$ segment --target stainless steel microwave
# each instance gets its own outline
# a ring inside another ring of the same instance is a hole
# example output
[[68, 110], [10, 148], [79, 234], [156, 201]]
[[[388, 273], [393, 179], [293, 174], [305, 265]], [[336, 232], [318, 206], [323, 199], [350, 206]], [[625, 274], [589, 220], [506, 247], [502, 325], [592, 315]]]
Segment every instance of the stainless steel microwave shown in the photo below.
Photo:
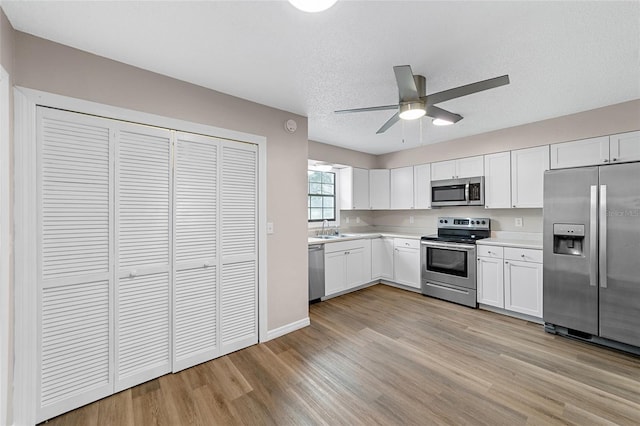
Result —
[[431, 181], [431, 203], [433, 207], [452, 206], [464, 206], [468, 205], [477, 206], [484, 206], [484, 176], [467, 178]]

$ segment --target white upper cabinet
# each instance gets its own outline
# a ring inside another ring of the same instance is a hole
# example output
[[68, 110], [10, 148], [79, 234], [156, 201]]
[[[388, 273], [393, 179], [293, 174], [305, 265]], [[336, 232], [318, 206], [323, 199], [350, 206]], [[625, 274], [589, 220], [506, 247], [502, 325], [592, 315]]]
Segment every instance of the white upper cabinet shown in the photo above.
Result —
[[389, 169], [374, 169], [369, 171], [369, 194], [370, 204], [369, 208], [374, 210], [383, 209], [390, 209], [390, 173]]
[[576, 167], [601, 164], [605, 164], [609, 162], [609, 136], [599, 137], [562, 143], [551, 144], [551, 169]]
[[610, 161], [613, 163], [619, 162], [640, 161], [640, 131], [633, 132], [625, 133], [610, 136]]
[[477, 156], [473, 157], [469, 157], [453, 160], [431, 163], [431, 180], [437, 180], [453, 179], [480, 176], [483, 176], [484, 172], [484, 163], [483, 156]]
[[509, 208], [512, 206], [511, 201], [511, 152], [503, 152], [484, 156], [485, 186], [485, 208]]
[[427, 209], [431, 208], [431, 164], [424, 164], [422, 165], [418, 165], [413, 167], [414, 185], [414, 209]]
[[365, 169], [348, 167], [340, 170], [340, 192], [339, 197], [341, 210], [362, 210], [370, 208], [369, 193], [369, 171]]
[[551, 144], [551, 168], [554, 169], [585, 166], [634, 161], [640, 161], [640, 131], [625, 133], [555, 144]]
[[391, 169], [390, 174], [391, 192], [390, 209], [411, 209], [415, 207], [414, 202], [414, 167], [409, 167]]
[[434, 180], [455, 179], [456, 173], [456, 160], [449, 160], [447, 161], [435, 162], [431, 164], [431, 179]]
[[544, 171], [549, 170], [549, 145], [539, 147], [517, 150], [511, 152], [511, 163], [512, 207], [523, 208], [543, 208], [543, 189]]

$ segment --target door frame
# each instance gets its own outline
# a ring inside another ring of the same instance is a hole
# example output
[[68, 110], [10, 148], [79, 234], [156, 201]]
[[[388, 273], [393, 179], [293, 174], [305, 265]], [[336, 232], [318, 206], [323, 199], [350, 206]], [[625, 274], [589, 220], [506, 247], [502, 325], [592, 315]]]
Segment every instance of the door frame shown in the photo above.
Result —
[[15, 329], [20, 333], [15, 333], [14, 424], [36, 424], [36, 375], [37, 355], [35, 337], [37, 333], [37, 306], [34, 302], [37, 298], [36, 253], [37, 242], [36, 151], [36, 106], [44, 106], [73, 111], [109, 118], [193, 133], [224, 139], [255, 144], [258, 150], [258, 341], [263, 342], [269, 340], [267, 318], [267, 243], [266, 234], [267, 158], [267, 141], [266, 137], [158, 115], [50, 93], [22, 87], [14, 86], [15, 191], [15, 306]]
[[12, 360], [11, 353], [13, 352], [11, 342], [12, 309], [10, 284], [11, 280], [11, 269], [10, 265], [11, 249], [11, 211], [9, 207], [11, 203], [11, 165], [10, 132], [9, 128], [10, 120], [10, 77], [4, 68], [0, 65], [0, 207], [0, 256], [0, 423], [8, 422], [9, 406], [9, 393], [10, 367], [12, 367]]

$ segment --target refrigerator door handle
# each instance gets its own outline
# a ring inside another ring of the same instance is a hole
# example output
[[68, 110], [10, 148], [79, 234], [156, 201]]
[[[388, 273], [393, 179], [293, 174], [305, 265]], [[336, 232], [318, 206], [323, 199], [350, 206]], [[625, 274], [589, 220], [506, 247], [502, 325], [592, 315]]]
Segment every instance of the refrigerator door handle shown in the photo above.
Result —
[[589, 272], [589, 278], [590, 286], [597, 286], [597, 261], [596, 263], [597, 255], [597, 217], [598, 213], [597, 208], [597, 185], [591, 185], [590, 190], [590, 224], [589, 241], [590, 239], [589, 248], [590, 253]]
[[600, 185], [600, 197], [599, 222], [600, 220], [599, 229], [599, 240], [600, 244], [599, 259], [599, 266], [600, 284], [601, 288], [607, 288], [607, 185]]

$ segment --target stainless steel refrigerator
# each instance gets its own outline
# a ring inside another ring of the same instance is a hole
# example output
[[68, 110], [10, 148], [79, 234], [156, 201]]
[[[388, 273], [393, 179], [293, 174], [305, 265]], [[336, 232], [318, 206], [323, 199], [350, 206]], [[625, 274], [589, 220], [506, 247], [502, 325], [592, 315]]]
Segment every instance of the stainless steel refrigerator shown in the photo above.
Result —
[[547, 171], [544, 178], [543, 281], [543, 315], [547, 331], [584, 339], [640, 354], [640, 163], [623, 164]]

